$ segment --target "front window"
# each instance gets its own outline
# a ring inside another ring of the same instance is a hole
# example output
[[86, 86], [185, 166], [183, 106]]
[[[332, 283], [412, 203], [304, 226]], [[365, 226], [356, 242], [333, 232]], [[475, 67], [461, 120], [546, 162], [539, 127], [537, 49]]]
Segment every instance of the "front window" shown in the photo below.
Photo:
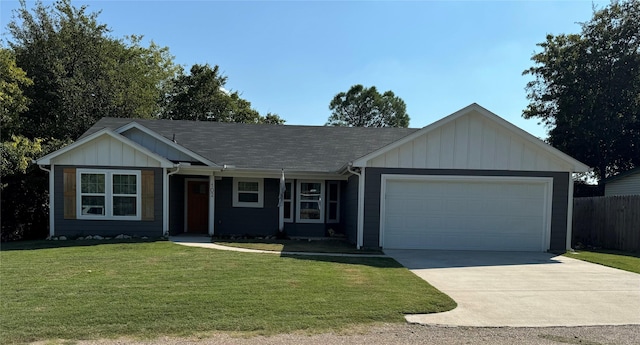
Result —
[[254, 179], [234, 178], [233, 183], [233, 207], [252, 207], [263, 208], [263, 179]]
[[81, 192], [81, 215], [87, 215], [106, 216], [106, 181], [104, 173], [81, 173], [80, 194]]
[[297, 207], [298, 205], [297, 221], [301, 223], [322, 223], [324, 218], [323, 197], [324, 187], [324, 183], [320, 181], [299, 181], [297, 186], [298, 194]]
[[140, 171], [106, 170], [78, 169], [79, 188], [78, 199], [78, 205], [79, 209], [77, 213], [80, 219], [105, 219], [136, 220], [140, 220], [140, 204], [141, 200]]
[[113, 174], [113, 216], [136, 216], [137, 212], [137, 176], [135, 175]]

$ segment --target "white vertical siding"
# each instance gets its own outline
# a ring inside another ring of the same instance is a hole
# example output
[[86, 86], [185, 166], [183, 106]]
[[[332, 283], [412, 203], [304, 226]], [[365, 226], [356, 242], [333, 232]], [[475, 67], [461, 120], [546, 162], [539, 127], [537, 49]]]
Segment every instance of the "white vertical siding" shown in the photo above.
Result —
[[493, 122], [476, 112], [470, 113], [446, 124], [429, 131], [413, 140], [370, 160], [366, 165], [372, 167], [409, 168], [454, 169], [511, 170], [548, 171], [567, 171], [570, 167], [552, 154], [525, 139], [518, 133], [513, 132]]
[[640, 172], [623, 177], [622, 177], [611, 182], [605, 184], [605, 196], [624, 195], [640, 195]]
[[160, 167], [160, 162], [144, 153], [116, 139], [109, 136], [102, 136], [84, 144], [51, 160], [58, 165], [100, 166], [116, 166], [139, 167]]

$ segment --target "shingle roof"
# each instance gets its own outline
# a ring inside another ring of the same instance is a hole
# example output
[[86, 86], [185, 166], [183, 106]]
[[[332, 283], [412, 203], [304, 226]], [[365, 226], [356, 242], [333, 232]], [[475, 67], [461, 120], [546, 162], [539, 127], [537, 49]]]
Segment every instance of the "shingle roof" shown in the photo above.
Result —
[[103, 128], [116, 129], [130, 123], [135, 122], [170, 140], [174, 138], [178, 144], [220, 165], [232, 165], [237, 168], [256, 169], [285, 169], [295, 171], [336, 172], [351, 161], [391, 143], [416, 131], [418, 129], [402, 128], [379, 128], [345, 127], [246, 124], [173, 120], [152, 120], [117, 118], [103, 118], [83, 134], [82, 138]]

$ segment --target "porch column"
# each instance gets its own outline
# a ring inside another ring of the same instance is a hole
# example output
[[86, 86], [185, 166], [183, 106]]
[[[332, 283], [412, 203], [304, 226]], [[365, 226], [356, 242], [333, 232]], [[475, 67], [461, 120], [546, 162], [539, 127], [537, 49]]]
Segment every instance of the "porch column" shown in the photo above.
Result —
[[169, 236], [169, 178], [167, 168], [163, 168], [163, 181], [162, 186], [163, 184], [162, 212], [163, 216], [162, 223], [163, 236]]
[[55, 190], [54, 171], [55, 169], [54, 164], [50, 164], [49, 181], [49, 237], [52, 238], [55, 234]]
[[213, 174], [209, 176], [209, 206], [208, 229], [208, 233], [211, 237], [214, 235], [215, 213], [215, 177]]
[[362, 167], [359, 178], [358, 189], [357, 215], [357, 249], [361, 249], [363, 245], [364, 219], [364, 206], [365, 184], [365, 167]]
[[574, 191], [574, 187], [573, 172], [569, 172], [568, 183], [569, 181], [568, 190], [567, 218], [566, 241], [566, 249], [571, 250], [572, 231], [573, 213]]

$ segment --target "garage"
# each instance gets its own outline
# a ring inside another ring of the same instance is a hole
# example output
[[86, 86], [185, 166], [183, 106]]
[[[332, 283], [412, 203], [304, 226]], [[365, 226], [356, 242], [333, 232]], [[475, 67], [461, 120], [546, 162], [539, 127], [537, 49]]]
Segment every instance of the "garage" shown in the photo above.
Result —
[[502, 251], [545, 251], [549, 249], [549, 244], [552, 184], [554, 179], [541, 177], [475, 176], [436, 176], [382, 175], [381, 198], [380, 245], [387, 249], [487, 250]]

